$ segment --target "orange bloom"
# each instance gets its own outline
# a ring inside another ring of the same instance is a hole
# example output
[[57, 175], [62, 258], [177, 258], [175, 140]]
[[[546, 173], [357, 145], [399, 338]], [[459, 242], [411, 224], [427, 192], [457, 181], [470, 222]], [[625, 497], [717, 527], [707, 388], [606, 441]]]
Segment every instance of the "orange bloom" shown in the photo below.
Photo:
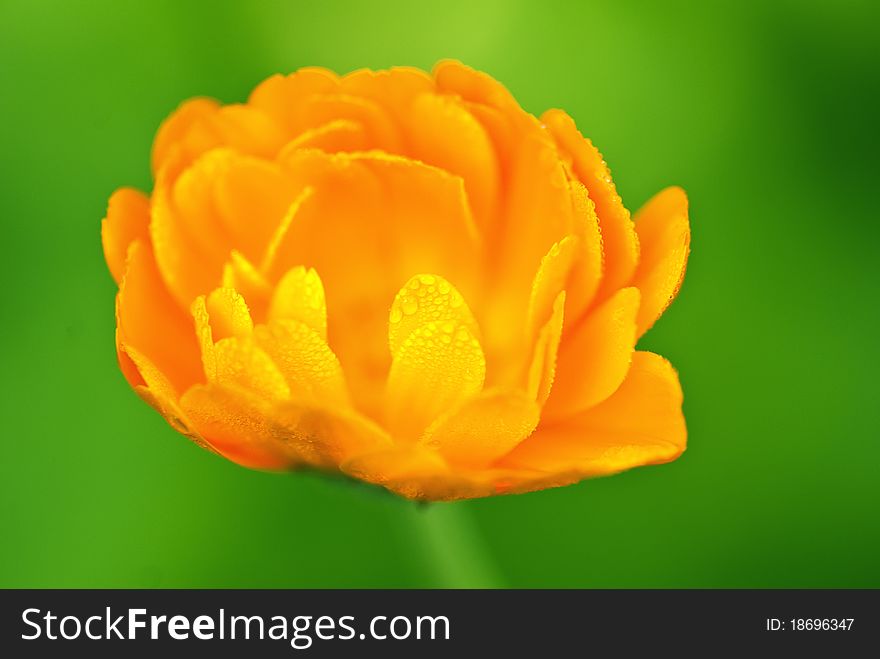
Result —
[[161, 125], [152, 150], [154, 189], [150, 197], [126, 187], [113, 195], [101, 230], [106, 260], [117, 283], [117, 350], [122, 371], [133, 388], [178, 430], [201, 445], [247, 467], [267, 469], [321, 468], [378, 484], [411, 499], [446, 500], [534, 490], [675, 459], [686, 447], [678, 377], [666, 359], [634, 347], [669, 304], [682, 282], [689, 249], [687, 199], [678, 187], [660, 192], [632, 220], [615, 189], [603, 157], [563, 111], [551, 110], [538, 119], [524, 111], [500, 83], [456, 62], [440, 62], [431, 76], [417, 69], [363, 70], [341, 77], [317, 67], [270, 78], [258, 86], [245, 104], [224, 106], [210, 99], [188, 100]]

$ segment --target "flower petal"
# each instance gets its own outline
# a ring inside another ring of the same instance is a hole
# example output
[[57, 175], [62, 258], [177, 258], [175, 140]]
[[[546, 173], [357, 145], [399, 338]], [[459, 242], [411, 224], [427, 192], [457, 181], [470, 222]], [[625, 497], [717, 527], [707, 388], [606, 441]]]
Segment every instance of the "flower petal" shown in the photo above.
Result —
[[326, 341], [327, 333], [327, 309], [323, 284], [315, 269], [299, 266], [289, 270], [279, 282], [274, 291], [268, 314], [269, 321], [285, 319], [299, 321], [310, 327], [322, 340]]
[[212, 289], [221, 278], [226, 254], [213, 254], [207, 251], [195, 241], [178, 219], [168, 191], [164, 186], [157, 184], [152, 197], [152, 211], [150, 227], [150, 236], [158, 268], [165, 283], [181, 309], [189, 309], [192, 302], [197, 296]]
[[368, 99], [346, 94], [333, 94], [312, 96], [300, 107], [301, 132], [341, 119], [353, 121], [362, 127], [369, 148], [384, 150], [389, 153], [400, 153], [402, 144], [400, 131], [381, 106]]
[[170, 200], [176, 221], [190, 238], [204, 253], [211, 254], [216, 262], [226, 256], [233, 241], [232, 235], [218, 210], [215, 194], [218, 179], [223, 178], [239, 155], [226, 148], [217, 148], [202, 154], [169, 186]]
[[356, 121], [349, 119], [337, 119], [313, 128], [307, 129], [285, 145], [279, 157], [285, 158], [285, 152], [303, 148], [315, 148], [331, 153], [342, 151], [357, 151], [369, 148], [369, 138], [363, 125]]
[[387, 434], [370, 421], [349, 410], [341, 409], [330, 410], [289, 401], [267, 401], [244, 390], [215, 384], [193, 386], [181, 399], [181, 406], [194, 427], [212, 446], [229, 459], [248, 467], [270, 469], [283, 469], [305, 464], [332, 469], [351, 456], [379, 450], [391, 444]]
[[422, 325], [407, 337], [393, 357], [386, 388], [386, 418], [392, 435], [403, 440], [415, 440], [433, 420], [446, 410], [454, 407], [481, 390], [485, 376], [485, 360], [478, 340], [465, 324], [448, 321], [442, 323], [430, 322]]
[[270, 404], [240, 390], [213, 384], [192, 386], [181, 398], [180, 406], [196, 431], [202, 437], [223, 456], [243, 466], [259, 469], [281, 469], [295, 465], [299, 462], [294, 451], [278, 440], [272, 428], [269, 415]]
[[346, 93], [338, 76], [324, 69], [311, 68], [301, 70], [287, 77], [275, 76], [267, 80], [256, 88], [249, 99], [249, 105], [262, 110], [283, 126], [288, 139], [295, 138], [334, 121], [347, 120], [361, 127], [367, 143], [372, 148], [379, 148], [391, 152], [400, 152], [400, 136], [397, 128], [381, 105], [373, 100], [359, 95]]
[[205, 443], [189, 428], [186, 417], [178, 404], [179, 395], [174, 386], [160, 370], [145, 356], [130, 346], [118, 344], [119, 357], [131, 360], [144, 384], [133, 384], [133, 388], [138, 395], [162, 415], [172, 428], [179, 432], [192, 438], [201, 445]]
[[641, 465], [668, 462], [678, 457], [686, 448], [686, 428], [681, 409], [682, 393], [676, 372], [664, 358], [650, 352], [635, 352], [629, 373], [620, 388], [609, 398], [593, 408], [552, 426], [540, 428], [501, 461], [504, 465], [559, 473], [575, 471], [584, 476], [606, 475]]
[[237, 250], [233, 249], [230, 253], [229, 259], [224, 266], [222, 281], [223, 287], [238, 290], [246, 300], [252, 317], [262, 319], [266, 317], [269, 300], [273, 292], [271, 285], [257, 268], [242, 254]]
[[385, 487], [410, 499], [432, 499], [424, 486], [425, 482], [443, 481], [451, 474], [445, 461], [434, 451], [412, 444], [403, 446], [384, 447], [377, 450], [356, 454], [340, 464], [340, 471], [360, 480]]
[[542, 119], [562, 149], [569, 153], [573, 161], [574, 172], [589, 192], [590, 199], [594, 202], [603, 240], [605, 270], [596, 301], [600, 302], [630, 281], [639, 259], [639, 248], [638, 241], [630, 215], [615, 188], [607, 165], [590, 140], [582, 136], [571, 117], [561, 110], [551, 110], [543, 114]]
[[411, 278], [395, 297], [389, 316], [389, 344], [392, 356], [397, 354], [406, 339], [414, 332], [427, 323], [434, 322], [438, 324], [451, 323], [464, 325], [473, 336], [480, 337], [479, 328], [467, 304], [461, 294], [446, 280], [440, 276], [429, 274], [420, 274]]
[[190, 320], [174, 303], [160, 277], [148, 243], [136, 239], [130, 246], [125, 275], [122, 280], [117, 298], [117, 322], [120, 344], [142, 355], [162, 373], [177, 391], [183, 391], [191, 384], [201, 380], [201, 365], [198, 357], [199, 351]]
[[408, 113], [406, 126], [412, 154], [415, 158], [462, 177], [477, 221], [485, 230], [494, 223], [499, 203], [500, 174], [497, 160], [492, 143], [483, 127], [456, 97], [425, 92], [415, 99]]
[[230, 387], [239, 388], [250, 392], [267, 401], [283, 400], [290, 397], [290, 389], [284, 376], [269, 355], [259, 347], [252, 337], [241, 338], [232, 336], [218, 341], [213, 345], [216, 362], [216, 383]]
[[196, 298], [191, 306], [191, 312], [193, 316], [196, 336], [199, 343], [204, 374], [209, 383], [217, 380], [217, 371], [216, 356], [214, 348], [214, 342], [210, 319], [206, 303], [206, 296], [202, 295]]
[[554, 244], [542, 259], [532, 284], [528, 310], [527, 333], [529, 339], [533, 341], [541, 328], [553, 314], [553, 307], [558, 296], [565, 288], [571, 271], [578, 256], [579, 240], [574, 236], [568, 236]]
[[519, 105], [507, 89], [500, 83], [489, 75], [471, 68], [455, 60], [442, 60], [435, 65], [433, 73], [437, 86], [440, 91], [456, 93], [466, 100], [501, 109], [515, 108], [519, 110]]
[[527, 315], [534, 274], [539, 269], [541, 261], [554, 244], [572, 233], [574, 227], [573, 204], [564, 166], [551, 139], [536, 127], [534, 132], [528, 133], [518, 147], [505, 201], [504, 226], [500, 234], [490, 238], [497, 249], [492, 267], [490, 290], [480, 316], [490, 368], [492, 386], [506, 386], [518, 371], [510, 367], [522, 353], [522, 332], [511, 332], [511, 327], [520, 327]]
[[524, 137], [519, 146], [507, 191], [505, 218], [502, 235], [494, 236], [500, 243], [499, 275], [505, 283], [510, 275], [516, 277], [512, 284], [521, 279], [528, 282], [543, 256], [555, 242], [570, 234], [574, 226], [572, 198], [564, 165], [551, 139], [535, 126], [535, 129]]
[[638, 288], [627, 288], [621, 290], [593, 311], [563, 339], [558, 355], [555, 384], [543, 410], [545, 418], [563, 418], [593, 406], [610, 396], [621, 384], [629, 368], [636, 340], [636, 326], [635, 321], [640, 299]]
[[105, 258], [114, 280], [119, 283], [124, 276], [128, 249], [131, 243], [138, 239], [147, 240], [150, 215], [150, 205], [148, 197], [141, 192], [131, 188], [122, 188], [115, 191], [108, 202], [107, 216], [102, 222], [101, 234]]
[[420, 443], [439, 452], [450, 463], [475, 468], [485, 467], [524, 440], [535, 428], [539, 422], [540, 410], [533, 398], [519, 391], [489, 390], [466, 401], [454, 410], [436, 420], [425, 432]]
[[211, 292], [206, 299], [206, 306], [211, 325], [213, 337], [215, 342], [228, 337], [248, 337], [252, 332], [254, 325], [247, 305], [244, 299], [236, 290], [231, 288], [221, 287]]
[[272, 76], [256, 87], [249, 97], [248, 104], [261, 110], [269, 115], [279, 124], [284, 126], [287, 136], [295, 136], [302, 132], [302, 122], [299, 115], [305, 102], [314, 95], [334, 93], [339, 89], [339, 77], [334, 73], [321, 67], [305, 67], [287, 76], [279, 75]]
[[313, 188], [305, 186], [292, 201], [276, 226], [270, 239], [266, 245], [260, 265], [260, 270], [264, 273], [270, 272], [275, 265], [279, 250], [287, 237], [291, 225], [296, 219], [304, 203], [310, 199], [314, 192]]
[[232, 244], [252, 263], [259, 264], [279, 224], [297, 197], [298, 193], [277, 163], [227, 151], [224, 164], [210, 180], [210, 195], [203, 203], [214, 205], [224, 233], [228, 235]]
[[293, 400], [276, 404], [271, 413], [277, 440], [291, 447], [305, 463], [319, 468], [337, 470], [341, 462], [348, 460], [351, 456], [384, 449], [391, 446], [391, 440], [387, 432], [372, 421], [348, 408], [342, 407], [329, 408], [318, 406], [302, 405]]
[[292, 399], [310, 403], [314, 402], [329, 406], [348, 405], [348, 399], [341, 367], [336, 357], [319, 334], [306, 323], [290, 319], [279, 319], [255, 328], [254, 337], [257, 344], [272, 360], [286, 380]]
[[152, 148], [152, 171], [154, 179], [158, 177], [158, 173], [173, 160], [177, 160], [182, 163], [185, 158], [184, 149], [184, 140], [191, 127], [204, 118], [214, 114], [218, 111], [220, 105], [216, 100], [207, 98], [195, 98], [182, 103], [161, 125], [156, 135]]
[[180, 110], [169, 119], [169, 131], [160, 130], [154, 150], [154, 178], [159, 182], [172, 183], [182, 171], [203, 154], [218, 147], [229, 147], [238, 152], [269, 158], [273, 157], [286, 140], [281, 128], [269, 115], [254, 107], [238, 104], [210, 107], [213, 102], [207, 99], [197, 99], [196, 104]]
[[566, 292], [562, 291], [558, 295], [553, 304], [552, 314], [543, 327], [538, 331], [534, 344], [527, 380], [527, 390], [529, 394], [539, 405], [543, 406], [549, 396], [556, 372], [557, 356], [563, 330]]
[[566, 316], [568, 324], [572, 326], [581, 319], [592, 303], [599, 287], [603, 273], [603, 251], [602, 238], [594, 203], [589, 197], [586, 187], [578, 181], [569, 180], [574, 216], [574, 235], [579, 239], [578, 253], [566, 282], [567, 298], [567, 307]]
[[393, 67], [388, 70], [376, 71], [362, 69], [351, 72], [342, 78], [340, 88], [344, 93], [366, 98], [382, 106], [398, 125], [405, 125], [413, 100], [421, 94], [434, 91], [435, 87], [432, 78], [423, 71], [413, 67]]
[[342, 471], [354, 477], [383, 487], [399, 495], [413, 500], [448, 501], [532, 491], [569, 484], [580, 478], [575, 472], [550, 474], [530, 469], [489, 467], [485, 468], [451, 468], [438, 453], [415, 444], [379, 449], [355, 455], [340, 465]]
[[388, 373], [390, 358], [387, 347], [387, 308], [402, 283], [418, 272], [431, 272], [453, 283], [468, 300], [478, 299], [479, 240], [467, 205], [462, 179], [422, 163], [377, 152], [332, 155], [317, 151], [299, 150], [283, 163], [302, 190], [309, 186], [315, 193], [299, 208], [295, 220], [290, 224], [268, 275], [271, 280], [280, 277], [280, 264], [302, 264], [319, 272], [327, 295], [329, 342], [348, 375], [351, 392], [360, 408], [380, 415], [382, 385]]
[[684, 278], [690, 247], [690, 233], [687, 198], [682, 188], [670, 187], [654, 196], [636, 215], [636, 228], [641, 246], [641, 259], [631, 284], [639, 288], [642, 300], [637, 319], [639, 337], [645, 333], [665, 310], [676, 296]]

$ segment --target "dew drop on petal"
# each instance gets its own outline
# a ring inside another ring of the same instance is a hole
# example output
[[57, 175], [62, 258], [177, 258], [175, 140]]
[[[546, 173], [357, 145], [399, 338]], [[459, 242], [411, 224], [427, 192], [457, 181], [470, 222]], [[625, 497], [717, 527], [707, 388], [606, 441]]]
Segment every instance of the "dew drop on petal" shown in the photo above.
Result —
[[403, 314], [409, 315], [413, 315], [417, 312], [419, 307], [417, 299], [407, 296], [402, 302], [401, 307]]

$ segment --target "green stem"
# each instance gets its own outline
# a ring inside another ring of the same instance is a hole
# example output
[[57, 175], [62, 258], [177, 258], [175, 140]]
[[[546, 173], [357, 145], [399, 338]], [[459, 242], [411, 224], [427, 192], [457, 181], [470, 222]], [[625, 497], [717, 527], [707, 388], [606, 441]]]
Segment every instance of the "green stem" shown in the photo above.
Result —
[[417, 532], [416, 537], [432, 567], [440, 588], [503, 588], [503, 580], [466, 505], [459, 503], [433, 503], [416, 505], [411, 516]]

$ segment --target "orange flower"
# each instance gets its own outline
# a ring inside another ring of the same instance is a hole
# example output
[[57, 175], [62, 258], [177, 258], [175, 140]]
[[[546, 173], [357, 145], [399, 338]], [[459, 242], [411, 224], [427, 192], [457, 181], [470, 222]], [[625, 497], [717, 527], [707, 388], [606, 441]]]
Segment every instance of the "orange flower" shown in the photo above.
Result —
[[446, 500], [534, 490], [674, 459], [685, 449], [686, 437], [677, 372], [659, 355], [634, 350], [636, 342], [672, 301], [683, 278], [690, 244], [686, 196], [676, 187], [657, 194], [631, 221], [600, 154], [563, 111], [550, 110], [539, 120], [524, 111], [501, 84], [456, 62], [440, 62], [431, 76], [410, 67], [340, 76], [314, 67], [260, 83], [245, 104], [224, 106], [206, 98], [187, 101], [164, 122], [155, 139], [152, 158], [155, 187], [150, 197], [128, 188], [113, 194], [102, 230], [106, 261], [117, 283], [117, 349], [122, 370], [132, 387], [181, 433], [239, 464], [262, 469], [318, 468], [348, 474], [414, 499]]

